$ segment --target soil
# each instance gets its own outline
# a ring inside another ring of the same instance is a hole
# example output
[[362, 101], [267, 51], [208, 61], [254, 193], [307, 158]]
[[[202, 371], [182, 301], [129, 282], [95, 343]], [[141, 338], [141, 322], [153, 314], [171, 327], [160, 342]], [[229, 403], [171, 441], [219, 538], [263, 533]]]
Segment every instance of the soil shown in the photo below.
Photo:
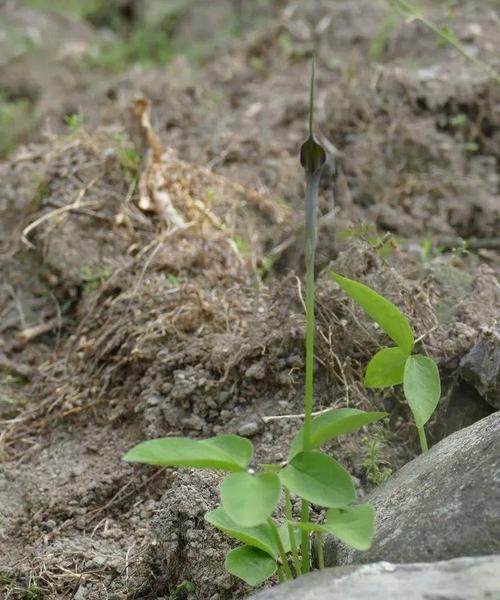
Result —
[[[224, 431], [252, 438], [257, 462], [282, 461], [298, 424], [302, 408], [304, 335], [302, 225], [303, 176], [297, 158], [308, 112], [308, 51], [317, 50], [317, 129], [329, 155], [320, 197], [315, 376], [315, 409], [349, 406], [390, 412], [390, 419], [331, 445], [336, 457], [350, 469], [361, 497], [372, 488], [365, 466], [366, 436], [378, 432], [381, 440], [379, 464], [396, 470], [417, 454], [417, 437], [400, 390], [373, 393], [362, 386], [363, 368], [387, 338], [343, 295], [330, 276], [332, 270], [364, 281], [401, 307], [414, 327], [420, 349], [438, 361], [443, 383], [443, 400], [428, 429], [433, 442], [493, 411], [483, 387], [464, 381], [460, 363], [480, 338], [492, 339], [499, 316], [500, 230], [500, 86], [417, 23], [395, 23], [382, 38], [380, 31], [388, 14], [385, 2], [275, 2], [243, 16], [245, 25], [239, 35], [214, 48], [211, 60], [194, 62], [180, 54], [165, 66], [107, 75], [98, 70], [74, 70], [75, 54], [56, 55], [54, 39], [70, 38], [78, 56], [102, 31], [60, 15], [6, 3], [5, 15], [21, 31], [28, 19], [44, 53], [22, 52], [4, 60], [2, 86], [12, 91], [31, 90], [37, 125], [23, 136], [25, 143], [0, 163], [0, 260], [2, 280], [0, 291], [0, 587], [8, 598], [111, 598], [225, 599], [242, 597], [251, 591], [224, 572], [222, 559], [232, 543], [205, 524], [202, 514], [217, 505], [218, 474], [128, 465], [120, 457], [140, 440], [167, 435], [210, 436]], [[500, 16], [495, 2], [474, 1], [461, 4], [452, 21], [460, 41], [493, 66]], [[207, 16], [202, 9], [190, 11], [177, 35], [199, 35]], [[65, 132], [64, 117], [76, 109], [83, 115], [83, 126]], [[227, 18], [229, 3], [220, 2], [208, 13], [215, 24]], [[429, 5], [430, 16], [442, 23], [442, 12]]]

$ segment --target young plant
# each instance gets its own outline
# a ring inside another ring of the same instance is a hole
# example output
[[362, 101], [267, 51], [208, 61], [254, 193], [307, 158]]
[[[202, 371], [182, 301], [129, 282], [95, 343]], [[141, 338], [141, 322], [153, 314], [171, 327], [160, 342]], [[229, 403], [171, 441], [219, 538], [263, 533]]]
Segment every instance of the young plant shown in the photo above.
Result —
[[364, 458], [361, 465], [365, 470], [368, 481], [378, 486], [389, 479], [392, 474], [392, 469], [381, 459], [380, 454], [381, 449], [384, 445], [384, 437], [382, 432], [375, 432], [369, 436], [364, 436], [361, 441]]
[[428, 448], [424, 427], [425, 423], [430, 419], [439, 401], [441, 393], [440, 377], [437, 365], [431, 358], [418, 354], [412, 354], [415, 343], [413, 332], [405, 316], [396, 306], [367, 286], [332, 272], [334, 279], [349, 297], [357, 302], [364, 310], [385, 332], [397, 345], [383, 348], [373, 356], [366, 369], [364, 380], [365, 386], [371, 388], [384, 388], [403, 384], [404, 393], [414, 417], [418, 432], [422, 452], [427, 452]]
[[462, 45], [454, 32], [449, 25], [442, 27], [438, 26], [424, 15], [410, 0], [389, 0], [390, 5], [396, 13], [401, 15], [408, 24], [414, 21], [418, 21], [435, 34], [442, 42], [447, 44], [456, 49], [465, 58], [470, 62], [489, 74], [489, 75], [496, 83], [500, 83], [500, 74], [490, 65], [482, 61], [469, 51]]
[[[206, 514], [205, 519], [215, 527], [243, 544], [228, 553], [225, 563], [227, 570], [251, 585], [257, 585], [276, 574], [280, 582], [311, 570], [310, 533], [315, 533], [318, 547], [319, 567], [323, 566], [322, 536], [329, 532], [347, 544], [362, 550], [369, 548], [373, 536], [375, 516], [370, 504], [357, 504], [353, 482], [349, 474], [336, 460], [319, 450], [325, 443], [384, 417], [386, 412], [366, 412], [352, 408], [333, 409], [313, 418], [314, 286], [314, 260], [316, 240], [316, 205], [321, 169], [325, 160], [324, 150], [314, 138], [312, 121], [314, 65], [311, 80], [309, 136], [301, 148], [300, 161], [305, 170], [306, 188], [306, 351], [305, 414], [303, 426], [293, 438], [286, 463], [273, 463], [254, 466], [252, 462], [253, 448], [251, 441], [238, 435], [225, 434], [203, 440], [175, 437], [150, 440], [137, 445], [124, 456], [125, 460], [163, 466], [200, 468], [221, 470], [227, 473], [220, 486], [220, 507]], [[325, 521], [320, 524], [310, 522], [309, 514], [310, 504], [326, 508]], [[292, 496], [301, 498], [301, 521], [293, 519]], [[284, 513], [280, 520], [275, 517], [281, 497], [284, 501]]]

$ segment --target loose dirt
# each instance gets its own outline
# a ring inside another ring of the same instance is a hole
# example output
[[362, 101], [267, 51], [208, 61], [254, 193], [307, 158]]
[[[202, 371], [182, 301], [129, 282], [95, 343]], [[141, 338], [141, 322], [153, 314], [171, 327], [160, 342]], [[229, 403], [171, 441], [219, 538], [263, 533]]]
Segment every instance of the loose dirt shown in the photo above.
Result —
[[[398, 305], [413, 324], [420, 349], [437, 359], [443, 382], [443, 400], [429, 427], [432, 442], [494, 410], [473, 385], [462, 380], [460, 362], [480, 337], [490, 335], [499, 316], [500, 139], [499, 86], [416, 24], [394, 24], [382, 39], [380, 31], [387, 12], [384, 2], [317, 2], [304, 7], [290, 2], [275, 3], [210, 63], [197, 65], [180, 56], [164, 67], [98, 79], [93, 72], [79, 80], [78, 105], [84, 115], [83, 126], [72, 132], [34, 130], [32, 139], [0, 164], [0, 267], [0, 370], [1, 467], [0, 474], [0, 587], [8, 598], [107, 598], [230, 599], [250, 592], [223, 571], [223, 557], [232, 544], [204, 523], [202, 513], [216, 506], [219, 475], [130, 465], [120, 460], [124, 452], [140, 440], [165, 435], [211, 436], [223, 431], [250, 437], [256, 446], [256, 461], [283, 461], [302, 412], [304, 336], [302, 214], [303, 183], [297, 157], [307, 115], [308, 51], [315, 46], [318, 58], [317, 127], [330, 155], [321, 190], [317, 271], [316, 375], [315, 409], [348, 406], [391, 413], [381, 425], [339, 440], [330, 449], [352, 471], [360, 497], [372, 487], [365, 467], [367, 434], [380, 434], [380, 465], [395, 470], [416, 455], [418, 442], [400, 390], [375, 393], [362, 387], [362, 373], [369, 359], [388, 339], [344, 296], [329, 275], [332, 270], [366, 282]], [[453, 22], [460, 38], [491, 63], [499, 18], [492, 2], [471, 2]], [[73, 87], [62, 88], [49, 112], [62, 122]], [[60, 26], [59, 18], [40, 12], [43, 27]], [[90, 40], [96, 32], [83, 25], [75, 35]], [[185, 29], [200, 27], [201, 14], [194, 12]], [[9, 5], [9, 19], [27, 18]], [[25, 85], [35, 80], [26, 72]]]

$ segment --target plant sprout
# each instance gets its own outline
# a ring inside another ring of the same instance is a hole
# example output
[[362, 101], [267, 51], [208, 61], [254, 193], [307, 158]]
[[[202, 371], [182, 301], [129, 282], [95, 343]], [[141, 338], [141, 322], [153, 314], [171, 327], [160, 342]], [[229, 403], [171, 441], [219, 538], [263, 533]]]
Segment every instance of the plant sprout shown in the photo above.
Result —
[[390, 5], [396, 13], [402, 16], [408, 24], [414, 21], [418, 21], [435, 34], [442, 40], [454, 48], [465, 58], [470, 62], [489, 74], [489, 75], [496, 83], [500, 83], [500, 75], [492, 66], [476, 57], [463, 46], [450, 26], [439, 27], [429, 19], [409, 0], [389, 0]]
[[418, 432], [422, 452], [428, 452], [428, 446], [424, 428], [425, 423], [430, 419], [439, 401], [441, 393], [440, 377], [437, 365], [431, 358], [418, 354], [412, 354], [415, 343], [413, 332], [407, 319], [395, 305], [365, 285], [332, 272], [334, 279], [348, 296], [355, 300], [364, 310], [385, 332], [397, 345], [381, 349], [372, 358], [367, 367], [364, 380], [365, 385], [370, 388], [383, 388], [403, 384], [404, 393], [414, 417]]
[[[322, 537], [326, 533], [333, 534], [343, 542], [360, 550], [367, 550], [372, 543], [375, 521], [374, 508], [368, 504], [356, 504], [356, 494], [351, 476], [334, 458], [320, 451], [321, 446], [337, 437], [379, 420], [387, 415], [382, 412], [366, 412], [352, 408], [332, 409], [313, 418], [314, 302], [314, 262], [316, 239], [316, 206], [321, 169], [325, 161], [325, 152], [313, 136], [313, 106], [314, 62], [311, 77], [309, 135], [300, 152], [300, 160], [305, 171], [306, 189], [305, 216], [306, 291], [306, 340], [304, 422], [292, 441], [286, 462], [254, 465], [252, 441], [238, 435], [224, 434], [204, 440], [176, 437], [155, 439], [138, 444], [125, 455], [125, 460], [162, 466], [200, 468], [221, 470], [227, 473], [220, 486], [220, 506], [205, 515], [206, 521], [242, 544], [227, 553], [225, 564], [227, 571], [251, 585], [258, 585], [275, 574], [280, 582], [300, 575], [311, 570], [310, 533], [316, 536], [319, 567], [324, 567]], [[310, 522], [310, 504], [326, 508], [323, 523]], [[294, 518], [292, 496], [301, 499], [300, 522]], [[280, 498], [284, 498], [284, 515], [276, 516]]]

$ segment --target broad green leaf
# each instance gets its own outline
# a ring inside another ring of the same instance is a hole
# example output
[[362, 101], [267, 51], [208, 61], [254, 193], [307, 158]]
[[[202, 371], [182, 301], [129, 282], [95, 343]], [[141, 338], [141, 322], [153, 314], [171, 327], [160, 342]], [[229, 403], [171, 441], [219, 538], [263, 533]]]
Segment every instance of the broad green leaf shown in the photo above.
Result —
[[251, 586], [257, 586], [269, 578], [276, 572], [277, 568], [276, 561], [260, 549], [249, 546], [242, 546], [232, 550], [227, 554], [225, 562], [225, 567], [228, 572], [238, 577]]
[[205, 520], [227, 535], [244, 543], [244, 544], [258, 548], [272, 556], [278, 556], [279, 552], [276, 544], [272, 530], [270, 525], [266, 523], [252, 527], [241, 527], [231, 520], [222, 507], [205, 514]]
[[233, 435], [221, 435], [205, 440], [193, 440], [189, 438], [172, 437], [168, 438], [160, 438], [140, 443], [125, 454], [124, 460], [162, 466], [203, 468], [214, 469], [219, 469], [227, 471], [245, 471], [249, 465], [253, 452], [253, 445], [248, 439]]
[[367, 550], [371, 545], [373, 538], [375, 527], [375, 512], [372, 506], [368, 504], [363, 504], [341, 509], [332, 508], [328, 510], [326, 514], [326, 521], [322, 524], [307, 522], [289, 522], [295, 527], [311, 532], [327, 533], [332, 534], [348, 545], [360, 550]]
[[365, 386], [369, 388], [383, 388], [403, 384], [405, 363], [408, 356], [398, 347], [385, 348], [377, 352], [372, 358], [367, 367], [364, 379]]
[[346, 544], [360, 550], [366, 550], [371, 546], [375, 529], [375, 512], [373, 507], [369, 504], [362, 504], [344, 509], [329, 509], [326, 514], [325, 528]]
[[[313, 419], [311, 429], [311, 448], [315, 449], [320, 447], [327, 442], [338, 436], [352, 432], [361, 427], [379, 420], [387, 416], [387, 413], [381, 412], [365, 412], [361, 410], [352, 408], [341, 408], [332, 410], [317, 416]], [[291, 444], [288, 460], [290, 460], [297, 454], [302, 451], [303, 443], [303, 430], [301, 429], [296, 435]]]
[[441, 393], [441, 386], [438, 368], [435, 362], [430, 358], [420, 355], [409, 356], [406, 362], [404, 372], [404, 393], [407, 400], [413, 413], [417, 427], [422, 427], [429, 419], [432, 415], [439, 401]]
[[262, 473], [255, 475], [244, 473], [232, 473], [223, 480], [220, 487], [220, 494], [222, 506], [225, 512], [238, 526], [247, 527], [253, 527], [264, 523], [271, 515], [279, 500], [281, 489], [279, 476], [273, 473]]
[[412, 331], [407, 319], [399, 309], [392, 303], [367, 286], [358, 282], [334, 273], [331, 274], [334, 279], [350, 297], [356, 301], [365, 311], [407, 355], [411, 354], [414, 344], [414, 339]]
[[345, 507], [355, 502], [355, 492], [352, 480], [348, 472], [334, 459], [317, 451], [308, 451], [297, 454], [285, 468], [279, 474], [282, 484], [293, 493], [310, 502], [321, 506], [335, 508]]

